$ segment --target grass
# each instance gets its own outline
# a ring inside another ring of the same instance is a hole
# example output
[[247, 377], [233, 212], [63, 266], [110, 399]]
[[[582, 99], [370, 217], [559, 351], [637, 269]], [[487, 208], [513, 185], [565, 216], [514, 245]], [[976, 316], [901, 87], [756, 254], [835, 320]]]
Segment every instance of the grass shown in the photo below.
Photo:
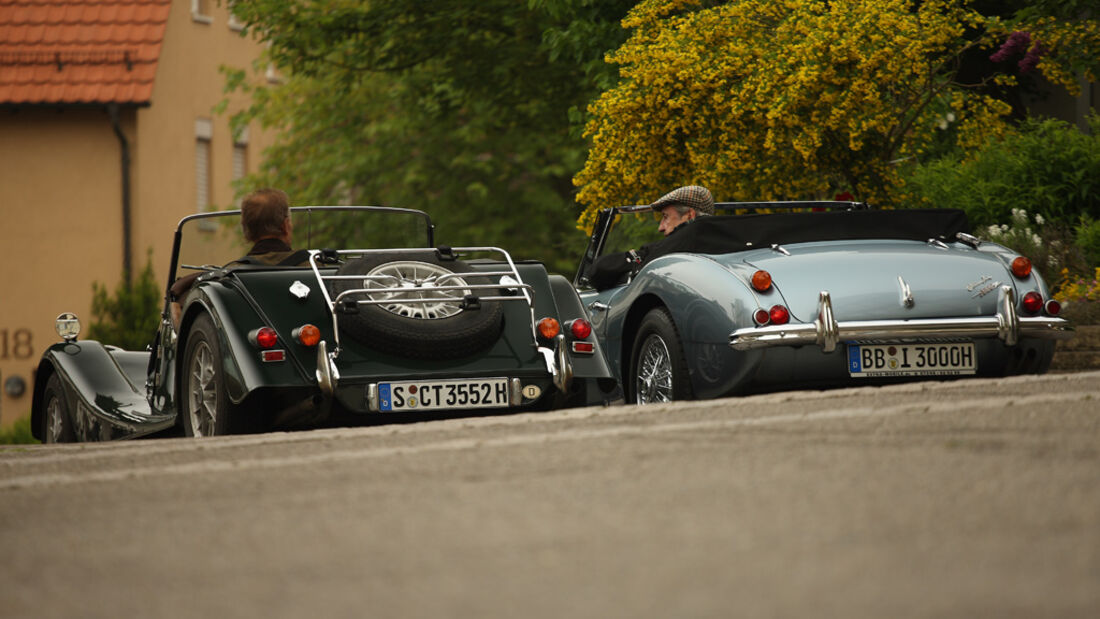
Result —
[[30, 415], [26, 415], [18, 420], [10, 426], [5, 428], [0, 428], [0, 445], [5, 444], [36, 444], [40, 442], [33, 437], [31, 430], [31, 419]]

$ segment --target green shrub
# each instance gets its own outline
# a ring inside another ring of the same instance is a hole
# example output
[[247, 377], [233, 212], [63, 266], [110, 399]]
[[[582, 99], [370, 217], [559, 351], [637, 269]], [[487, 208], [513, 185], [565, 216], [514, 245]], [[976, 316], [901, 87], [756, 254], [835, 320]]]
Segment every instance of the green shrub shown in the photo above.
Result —
[[152, 340], [158, 326], [160, 312], [162, 308], [163, 296], [155, 280], [150, 256], [143, 270], [135, 280], [120, 282], [113, 295], [108, 294], [106, 286], [97, 282], [93, 282], [92, 320], [89, 325], [87, 337], [128, 350], [140, 350], [145, 348]]
[[31, 417], [29, 414], [15, 421], [9, 428], [0, 428], [0, 444], [37, 444], [39, 441], [33, 437], [31, 430]]
[[1013, 209], [1010, 222], [975, 229], [978, 236], [1013, 249], [1020, 254], [1028, 257], [1047, 283], [1056, 291], [1066, 277], [1063, 273], [1084, 273], [1089, 271], [1089, 265], [1072, 229], [1065, 224], [1050, 222], [1038, 214], [1031, 215], [1023, 209]]
[[1090, 119], [1093, 135], [1086, 135], [1068, 123], [1053, 119], [1024, 121], [1015, 133], [1003, 139], [991, 142], [973, 153], [955, 153], [918, 166], [906, 180], [906, 192], [910, 206], [924, 206], [961, 208], [966, 211], [975, 229], [1011, 221], [1013, 211], [1017, 209], [1040, 215], [1047, 221], [1072, 227], [1083, 217], [1100, 220], [1100, 119], [1094, 114]]
[[1081, 217], [1081, 221], [1075, 229], [1075, 243], [1081, 252], [1084, 258], [1089, 265], [1100, 265], [1100, 219], [1095, 219], [1087, 215]]

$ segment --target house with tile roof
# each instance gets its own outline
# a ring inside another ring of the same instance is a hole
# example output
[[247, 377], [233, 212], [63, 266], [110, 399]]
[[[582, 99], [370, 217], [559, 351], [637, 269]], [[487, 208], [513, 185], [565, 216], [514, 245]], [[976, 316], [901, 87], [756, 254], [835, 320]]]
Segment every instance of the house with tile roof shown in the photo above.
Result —
[[[140, 273], [150, 254], [158, 281], [167, 273], [172, 231], [181, 217], [213, 206], [228, 207], [235, 201], [231, 181], [254, 169], [269, 138], [257, 125], [233, 135], [228, 116], [212, 110], [224, 97], [220, 66], [247, 67], [261, 54], [262, 46], [244, 35], [223, 2], [203, 0], [0, 0], [0, 247], [8, 267], [0, 270], [0, 424], [6, 425], [29, 412], [34, 369], [44, 349], [58, 340], [52, 325], [57, 314], [70, 310], [89, 322], [93, 281], [114, 289], [127, 272]], [[240, 98], [230, 100], [229, 111], [247, 104]]]

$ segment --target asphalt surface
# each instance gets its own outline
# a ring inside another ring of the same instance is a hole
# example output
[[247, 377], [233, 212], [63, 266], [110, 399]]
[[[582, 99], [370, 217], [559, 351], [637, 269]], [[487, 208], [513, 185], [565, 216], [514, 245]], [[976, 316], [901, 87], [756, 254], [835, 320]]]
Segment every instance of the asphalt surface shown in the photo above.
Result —
[[819, 392], [797, 392], [662, 406], [570, 410], [552, 413], [197, 440], [171, 439], [112, 444], [0, 448], [0, 617], [1099, 617], [1100, 605], [1100, 372]]

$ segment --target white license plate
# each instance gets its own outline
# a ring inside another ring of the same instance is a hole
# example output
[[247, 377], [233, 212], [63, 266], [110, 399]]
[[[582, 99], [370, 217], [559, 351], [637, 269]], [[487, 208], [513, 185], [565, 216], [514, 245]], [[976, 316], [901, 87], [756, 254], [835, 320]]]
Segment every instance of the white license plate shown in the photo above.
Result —
[[966, 375], [975, 373], [977, 364], [975, 348], [972, 342], [959, 343], [898, 344], [866, 345], [848, 344], [849, 373], [851, 377], [879, 377], [935, 375]]
[[416, 410], [458, 409], [506, 407], [509, 403], [507, 378], [490, 378], [473, 380], [449, 380], [392, 382], [379, 384], [379, 409], [384, 412], [393, 411]]

